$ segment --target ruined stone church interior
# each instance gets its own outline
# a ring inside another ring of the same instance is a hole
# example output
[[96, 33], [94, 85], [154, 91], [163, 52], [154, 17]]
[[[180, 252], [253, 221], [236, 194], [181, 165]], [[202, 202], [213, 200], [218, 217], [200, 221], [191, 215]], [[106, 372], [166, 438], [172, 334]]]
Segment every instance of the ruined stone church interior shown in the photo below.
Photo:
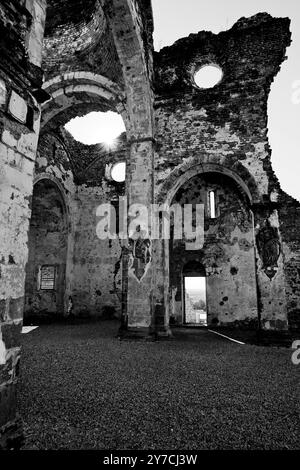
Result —
[[[16, 409], [16, 393], [22, 358], [20, 344], [22, 326], [56, 322], [64, 324], [78, 321], [117, 321], [115, 335], [126, 341], [167, 341], [176, 329], [183, 327], [212, 329], [216, 331], [253, 331], [262, 342], [288, 344], [300, 325], [300, 203], [283, 191], [273, 168], [269, 141], [267, 104], [271, 86], [286, 59], [291, 40], [290, 19], [259, 12], [254, 16], [238, 20], [230, 29], [217, 34], [207, 31], [191, 34], [156, 52], [153, 46], [154, 21], [151, 0], [2, 0], [0, 6], [0, 368], [0, 448], [15, 448], [23, 435], [21, 419]], [[140, 207], [175, 207], [180, 211], [185, 206], [200, 204], [203, 210], [202, 244], [197, 244], [195, 232], [176, 237], [175, 215], [158, 214], [158, 230], [168, 220], [170, 237], [155, 237], [142, 216]], [[110, 118], [117, 120], [118, 130], [114, 135], [106, 125], [102, 142], [84, 143], [76, 136], [88, 116], [98, 114], [104, 127]], [[127, 219], [138, 215], [137, 236], [127, 233]], [[110, 225], [111, 237], [100, 236], [104, 216]]]

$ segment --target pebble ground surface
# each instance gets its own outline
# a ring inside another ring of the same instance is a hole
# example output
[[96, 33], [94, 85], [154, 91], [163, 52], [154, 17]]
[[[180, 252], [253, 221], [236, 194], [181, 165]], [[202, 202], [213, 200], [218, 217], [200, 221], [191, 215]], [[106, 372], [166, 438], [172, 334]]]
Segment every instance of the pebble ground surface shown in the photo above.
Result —
[[23, 449], [57, 450], [96, 449], [166, 449], [170, 450], [213, 449], [299, 449], [300, 385], [300, 366], [292, 365], [292, 349], [235, 344], [206, 330], [174, 330], [174, 339], [156, 342], [136, 341], [120, 341], [115, 337], [119, 326], [113, 321], [67, 325], [63, 324], [43, 325], [30, 333], [22, 335], [22, 359], [18, 401], [18, 407], [23, 419], [26, 440]]

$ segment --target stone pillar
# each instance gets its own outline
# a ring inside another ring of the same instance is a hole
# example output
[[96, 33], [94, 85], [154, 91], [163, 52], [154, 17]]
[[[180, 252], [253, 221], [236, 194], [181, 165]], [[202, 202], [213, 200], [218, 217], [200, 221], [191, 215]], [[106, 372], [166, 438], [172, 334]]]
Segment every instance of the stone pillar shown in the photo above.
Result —
[[139, 139], [138, 141], [134, 141], [131, 146], [131, 157], [130, 162], [127, 188], [129, 212], [129, 225], [128, 229], [129, 241], [129, 251], [127, 305], [128, 327], [132, 329], [137, 328], [148, 329], [151, 323], [152, 301], [151, 281], [153, 271], [152, 267], [153, 249], [153, 244], [151, 238], [151, 231], [149, 225], [151, 206], [153, 202], [153, 143], [152, 139]]
[[[45, 2], [41, 0], [25, 2], [18, 2], [13, 9], [8, 11], [8, 6], [0, 5], [1, 32], [9, 26], [9, 32], [0, 39], [0, 221], [0, 448], [15, 448], [20, 446], [22, 439], [22, 430], [21, 421], [16, 411], [16, 393], [20, 356], [20, 336], [22, 325], [25, 276], [25, 265], [27, 261], [27, 234], [29, 226], [30, 213], [29, 202], [32, 194], [34, 165], [39, 132], [40, 108], [38, 101], [43, 95], [40, 91], [42, 80], [42, 72], [40, 68], [41, 48], [45, 17]], [[15, 15], [12, 28], [10, 23], [11, 15]], [[34, 62], [29, 61], [30, 56], [35, 57]]]
[[140, 3], [133, 0], [101, 0], [103, 8], [113, 34], [116, 48], [123, 71], [126, 99], [126, 109], [128, 114], [127, 133], [128, 139], [131, 145], [130, 160], [127, 171], [127, 184], [126, 191], [128, 199], [128, 215], [131, 222], [137, 216], [138, 222], [130, 227], [127, 250], [128, 260], [128, 278], [126, 283], [122, 283], [127, 287], [126, 298], [126, 312], [124, 312], [123, 325], [127, 326], [127, 331], [147, 333], [151, 324], [152, 310], [152, 253], [153, 245], [149, 231], [146, 210], [149, 215], [153, 201], [153, 167], [154, 143], [153, 138], [154, 132], [152, 76], [153, 75], [152, 58], [153, 46], [152, 42], [153, 20], [150, 6], [147, 12], [140, 10]]
[[285, 283], [284, 263], [281, 237], [279, 227], [278, 211], [275, 203], [267, 203], [253, 205], [255, 232], [255, 237], [257, 258], [256, 262], [257, 276], [258, 307], [259, 321], [260, 327], [263, 337], [268, 336], [285, 336], [288, 331], [287, 304], [286, 300]]
[[[144, 140], [133, 144], [132, 149], [130, 167], [130, 175], [128, 179], [129, 225], [129, 252], [127, 298], [127, 326], [130, 332], [138, 331], [141, 333], [152, 334], [159, 336], [170, 336], [169, 319], [169, 240], [160, 237], [156, 239], [157, 233], [152, 232], [153, 227], [152, 210], [154, 202], [153, 189], [153, 140]], [[137, 216], [132, 229], [138, 224], [140, 231], [135, 233], [131, 228], [133, 216]], [[160, 226], [159, 234], [163, 234]], [[159, 218], [157, 213], [157, 222]]]

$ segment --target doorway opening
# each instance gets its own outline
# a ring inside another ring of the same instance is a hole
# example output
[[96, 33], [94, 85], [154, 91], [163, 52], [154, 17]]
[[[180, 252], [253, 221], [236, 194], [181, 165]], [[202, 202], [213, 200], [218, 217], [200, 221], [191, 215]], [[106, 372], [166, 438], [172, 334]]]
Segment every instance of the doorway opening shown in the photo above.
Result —
[[206, 289], [206, 276], [184, 276], [183, 280], [184, 296], [184, 324], [191, 326], [207, 326], [207, 312]]

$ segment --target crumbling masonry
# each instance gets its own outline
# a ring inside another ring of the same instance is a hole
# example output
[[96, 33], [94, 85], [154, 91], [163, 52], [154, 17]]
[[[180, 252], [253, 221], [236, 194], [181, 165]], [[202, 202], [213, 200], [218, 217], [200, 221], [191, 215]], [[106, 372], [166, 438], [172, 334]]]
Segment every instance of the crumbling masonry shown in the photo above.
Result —
[[[2, 0], [0, 7], [0, 393], [0, 448], [19, 447], [22, 437], [21, 421], [16, 413], [16, 389], [20, 356], [20, 335], [23, 317], [56, 316], [113, 316], [121, 318], [122, 334], [155, 333], [156, 337], [171, 335], [170, 324], [184, 322], [182, 280], [184, 273], [205, 275], [207, 284], [208, 325], [254, 328], [262, 332], [286, 332], [300, 325], [300, 204], [281, 190], [272, 168], [267, 132], [267, 102], [271, 84], [279, 69], [291, 40], [288, 18], [273, 18], [265, 13], [239, 20], [230, 30], [217, 35], [203, 31], [180, 40], [158, 52], [153, 52], [153, 21], [150, 0], [48, 0], [13, 0]], [[133, 243], [123, 244], [118, 240], [100, 240], [96, 235], [97, 206], [110, 201], [116, 206], [126, 193], [129, 204], [181, 204], [202, 202], [205, 206], [205, 243], [201, 249], [191, 250], [186, 240], [143, 240], [133, 252]], [[115, 149], [109, 152], [102, 145], [86, 146], [75, 141], [63, 126], [73, 117], [106, 110], [117, 111], [123, 118], [126, 128]], [[204, 64], [217, 64], [223, 71], [223, 79], [214, 88], [198, 89], [193, 74]], [[127, 161], [126, 183], [113, 182], [109, 171], [113, 163]], [[216, 194], [217, 215], [211, 219], [207, 206], [207, 195], [211, 190]], [[42, 289], [41, 282], [53, 283], [54, 289]], [[41, 279], [42, 268], [47, 276]]]

